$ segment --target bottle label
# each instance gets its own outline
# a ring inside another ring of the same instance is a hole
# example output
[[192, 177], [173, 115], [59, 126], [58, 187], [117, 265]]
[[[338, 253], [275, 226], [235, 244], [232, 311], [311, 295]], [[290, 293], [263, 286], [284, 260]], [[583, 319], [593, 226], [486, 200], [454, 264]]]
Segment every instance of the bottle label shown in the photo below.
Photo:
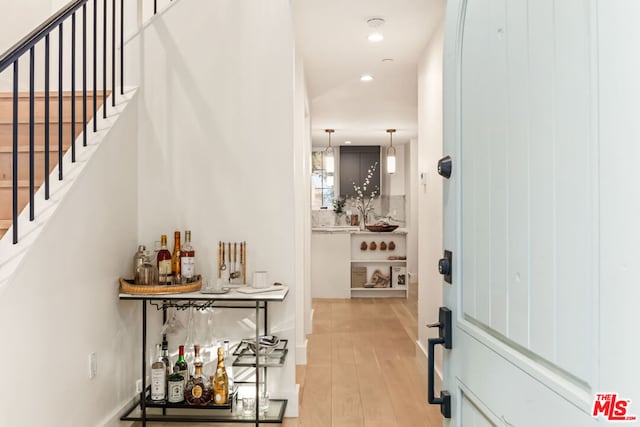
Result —
[[159, 276], [161, 281], [170, 281], [171, 279], [172, 272], [171, 267], [171, 260], [163, 260], [159, 262], [158, 271], [159, 269]]
[[166, 396], [165, 386], [165, 382], [166, 372], [164, 368], [160, 368], [152, 369], [151, 380], [151, 399], [155, 401], [164, 400]]
[[194, 257], [182, 257], [181, 260], [181, 266], [182, 276], [187, 279], [191, 279], [194, 277], [195, 273], [195, 261]]
[[169, 381], [169, 392], [168, 401], [171, 403], [178, 403], [184, 400], [184, 381]]
[[217, 393], [215, 395], [215, 402], [218, 404], [223, 403], [221, 402], [223, 398], [221, 394]]
[[192, 396], [197, 399], [198, 399], [202, 396], [203, 392], [202, 388], [200, 385], [196, 385], [192, 388], [191, 392]]

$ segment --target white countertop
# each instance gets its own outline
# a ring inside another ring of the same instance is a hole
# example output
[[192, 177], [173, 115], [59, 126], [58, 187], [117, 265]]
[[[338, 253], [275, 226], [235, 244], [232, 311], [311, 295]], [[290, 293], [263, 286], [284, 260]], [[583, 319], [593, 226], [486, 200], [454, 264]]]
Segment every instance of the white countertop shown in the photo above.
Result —
[[382, 234], [386, 235], [395, 234], [399, 234], [403, 235], [409, 232], [404, 228], [399, 228], [391, 232], [373, 232], [366, 230], [360, 230], [359, 227], [332, 226], [327, 226], [325, 227], [312, 227], [312, 232], [327, 233], [337, 233], [362, 234]]
[[184, 293], [162, 294], [134, 294], [120, 293], [119, 298], [125, 300], [201, 300], [238, 301], [284, 301], [288, 293], [288, 287], [283, 286], [281, 290], [250, 294], [241, 293], [232, 288], [227, 294], [204, 294], [199, 291]]

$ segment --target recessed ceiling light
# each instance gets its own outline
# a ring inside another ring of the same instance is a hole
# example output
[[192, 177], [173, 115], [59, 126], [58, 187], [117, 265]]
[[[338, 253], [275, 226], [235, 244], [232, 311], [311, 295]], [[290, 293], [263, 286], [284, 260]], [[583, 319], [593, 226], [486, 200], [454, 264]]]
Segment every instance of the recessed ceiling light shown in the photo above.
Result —
[[385, 58], [381, 60], [383, 61], [381, 62], [385, 63], [389, 63], [395, 61], [391, 58]]
[[361, 74], [360, 80], [363, 82], [369, 82], [373, 80], [375, 78], [371, 75], [367, 74], [363, 74], [362, 76]]
[[351, 142], [353, 141], [348, 140], [348, 141], [343, 142], [348, 145], [353, 143]]
[[372, 17], [374, 18], [370, 18], [366, 21], [370, 28], [376, 28], [382, 26], [385, 22], [386, 21], [382, 18], [378, 17]]
[[373, 42], [379, 42], [383, 40], [384, 40], [384, 36], [381, 33], [375, 32], [368, 35], [368, 41]]

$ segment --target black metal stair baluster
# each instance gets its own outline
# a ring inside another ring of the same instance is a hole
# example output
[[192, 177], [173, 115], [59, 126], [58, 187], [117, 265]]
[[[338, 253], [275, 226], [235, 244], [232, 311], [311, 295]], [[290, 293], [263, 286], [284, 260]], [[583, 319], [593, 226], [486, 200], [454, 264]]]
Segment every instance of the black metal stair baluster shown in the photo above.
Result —
[[107, 0], [103, 0], [103, 101], [103, 118], [106, 119], [107, 117], [107, 59]]
[[13, 231], [13, 244], [18, 243], [18, 95], [18, 85], [19, 71], [18, 60], [16, 59], [13, 64], [13, 141], [12, 164], [13, 168], [12, 185], [12, 209]]
[[120, 81], [120, 92], [122, 96], [124, 93], [124, 0], [121, 0], [120, 3]]
[[30, 221], [33, 221], [35, 217], [35, 205], [34, 201], [35, 185], [35, 143], [34, 139], [35, 113], [34, 85], [35, 65], [35, 48], [31, 46], [29, 53], [29, 136], [29, 204], [30, 208], [29, 213], [29, 217]]
[[59, 46], [58, 75], [58, 179], [63, 180], [63, 163], [62, 165], [63, 157], [63, 23], [60, 23], [59, 28], [59, 41], [58, 39]]
[[112, 89], [112, 106], [115, 107], [116, 103], [116, 0], [112, 0], [112, 62]]
[[157, 0], [154, 0], [154, 15], [157, 14]]
[[74, 11], [72, 15], [71, 24], [71, 140], [72, 162], [75, 163], [76, 159], [76, 149], [75, 144], [76, 134], [76, 130], [75, 126], [76, 122], [75, 82], [76, 74], [75, 66], [76, 52], [76, 39], [75, 35], [76, 27], [76, 15]]
[[86, 3], [84, 3], [82, 9], [82, 18], [83, 22], [82, 31], [82, 48], [83, 52], [82, 75], [82, 93], [82, 107], [83, 113], [82, 111], [83, 120], [82, 118], [83, 128], [83, 146], [87, 147], [87, 47], [86, 43], [87, 35], [87, 24]]
[[44, 162], [45, 196], [45, 200], [50, 199], [50, 182], [49, 178], [50, 170], [50, 38], [48, 34], [45, 37], [45, 71], [44, 92], [45, 90], [44, 99], [44, 116], [45, 114], [44, 122]]
[[93, 122], [93, 132], [97, 132], [97, 0], [94, 0], [93, 3], [93, 116], [92, 114]]

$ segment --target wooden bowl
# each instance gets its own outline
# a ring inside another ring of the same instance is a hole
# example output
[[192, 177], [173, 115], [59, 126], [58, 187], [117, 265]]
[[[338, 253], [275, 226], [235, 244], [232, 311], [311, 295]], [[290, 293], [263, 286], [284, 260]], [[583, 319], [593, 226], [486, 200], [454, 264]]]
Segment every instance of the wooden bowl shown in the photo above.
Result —
[[396, 225], [365, 225], [366, 229], [372, 232], [390, 232], [395, 230], [400, 226]]

